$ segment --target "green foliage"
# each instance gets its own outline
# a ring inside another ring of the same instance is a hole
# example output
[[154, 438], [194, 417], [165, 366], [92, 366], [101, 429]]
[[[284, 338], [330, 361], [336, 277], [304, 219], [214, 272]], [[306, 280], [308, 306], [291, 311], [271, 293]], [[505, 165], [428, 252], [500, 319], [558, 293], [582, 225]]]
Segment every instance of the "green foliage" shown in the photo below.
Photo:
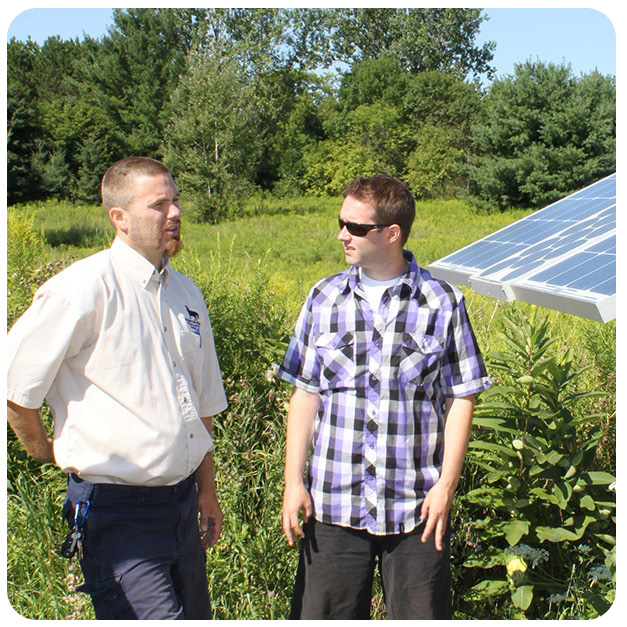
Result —
[[196, 221], [215, 223], [226, 216], [230, 207], [238, 207], [251, 190], [250, 180], [261, 156], [261, 144], [256, 141], [259, 132], [256, 126], [257, 104], [253, 96], [254, 86], [247, 82], [234, 59], [223, 58], [216, 54], [194, 55], [189, 73], [182, 81], [173, 97], [173, 101], [178, 113], [167, 130], [167, 143], [165, 158], [175, 174], [179, 185], [195, 202], [196, 211], [192, 216]]
[[59, 551], [61, 539], [68, 533], [59, 515], [65, 494], [64, 474], [51, 466], [47, 465], [39, 468], [30, 468], [28, 472], [20, 473], [9, 486], [7, 508], [7, 594], [14, 609], [23, 616], [37, 620], [52, 619], [94, 618], [91, 605], [86, 597], [75, 593], [78, 565], [62, 558]]
[[489, 64], [492, 59], [493, 43], [487, 43], [480, 47], [476, 46], [474, 40], [484, 19], [480, 9], [434, 8], [354, 8], [332, 10], [332, 16], [336, 27], [331, 37], [333, 47], [340, 61], [351, 63], [356, 60], [375, 59], [387, 54], [400, 60], [401, 64], [413, 74], [431, 70], [455, 73], [461, 76], [471, 74], [475, 76], [493, 71]]
[[528, 62], [515, 66], [515, 76], [495, 80], [486, 99], [486, 121], [476, 128], [474, 134], [478, 154], [470, 159], [469, 172], [472, 193], [481, 201], [501, 209], [507, 207], [542, 207], [615, 171], [616, 165], [616, 87], [614, 79], [594, 73], [577, 79], [573, 77], [570, 66]]
[[288, 320], [282, 299], [272, 287], [261, 263], [248, 268], [234, 267], [231, 253], [215, 252], [202, 262], [195, 255], [184, 253], [176, 261], [177, 268], [193, 278], [202, 290], [207, 302], [230, 408], [214, 419], [215, 458], [219, 498], [225, 517], [223, 536], [216, 548], [208, 552], [208, 567], [215, 619], [235, 619], [245, 616], [250, 619], [286, 618], [296, 556], [294, 551], [288, 551], [282, 536], [280, 519], [283, 447], [284, 418], [287, 391], [275, 377], [275, 364], [282, 359], [292, 328], [292, 321]]
[[[258, 189], [274, 191], [280, 195], [311, 190], [335, 193], [357, 174], [385, 171], [401, 174], [412, 146], [399, 109], [409, 75], [431, 69], [461, 75], [487, 72], [491, 45], [473, 45], [482, 18], [478, 9], [410, 9], [132, 8], [113, 10], [113, 26], [101, 40], [65, 41], [53, 36], [42, 45], [10, 41], [8, 49], [8, 187], [10, 204], [47, 197], [93, 202], [98, 199], [98, 182], [107, 166], [116, 159], [133, 154], [143, 154], [165, 160], [172, 167], [184, 191], [195, 197], [195, 220], [213, 223], [232, 216]], [[337, 90], [343, 67], [338, 64], [358, 48], [362, 51], [352, 84], [350, 71], [341, 95]], [[384, 39], [365, 42], [370, 29], [388, 31]], [[335, 118], [338, 107], [347, 119]]]
[[[595, 469], [595, 455], [600, 433], [596, 422], [598, 415], [575, 416], [577, 404], [600, 393], [579, 391], [578, 386], [584, 369], [577, 367], [572, 349], [559, 356], [551, 354], [550, 324], [547, 318], [538, 320], [534, 312], [531, 319], [507, 314], [501, 318], [504, 328], [501, 337], [507, 350], [490, 354], [490, 371], [498, 376], [496, 384], [484, 394], [475, 414], [475, 432], [470, 444], [469, 460], [482, 471], [484, 481], [461, 498], [474, 520], [475, 542], [484, 549], [465, 560], [464, 567], [478, 570], [482, 574], [464, 597], [472, 603], [488, 596], [510, 594], [510, 617], [543, 618], [564, 618], [563, 606], [551, 607], [557, 600], [570, 601], [569, 616], [595, 617], [609, 609], [614, 593], [613, 574], [615, 555], [614, 474]], [[582, 589], [587, 573], [589, 589]]]
[[37, 286], [43, 282], [42, 278], [51, 276], [50, 269], [40, 267], [44, 260], [44, 240], [42, 234], [36, 231], [33, 225], [34, 219], [31, 214], [10, 209], [7, 212], [7, 241], [11, 243], [7, 247], [7, 328], [11, 327], [13, 323], [30, 304]]
[[407, 174], [402, 178], [417, 199], [433, 197], [437, 195], [442, 195], [446, 192], [447, 184], [451, 184], [452, 177], [464, 152], [459, 146], [459, 138], [457, 132], [434, 126], [425, 126], [420, 131], [416, 140], [416, 148], [409, 156], [407, 160]]
[[[519, 303], [505, 304], [473, 293], [464, 287], [470, 316], [483, 353], [490, 353], [489, 368], [496, 384], [479, 398], [476, 431], [453, 510], [453, 558], [455, 619], [590, 618], [602, 614], [613, 597], [615, 519], [612, 479], [615, 473], [616, 324], [604, 325], [555, 312], [547, 312], [545, 321], [529, 316], [536, 308]], [[287, 617], [298, 551], [288, 548], [280, 528], [285, 415], [288, 389], [275, 378], [275, 370], [303, 301], [315, 280], [346, 268], [340, 245], [335, 239], [341, 198], [278, 198], [259, 192], [241, 207], [239, 219], [210, 225], [186, 222], [188, 203], [183, 202], [185, 250], [172, 261], [175, 267], [197, 281], [208, 303], [230, 407], [214, 421], [219, 498], [226, 518], [222, 538], [208, 554], [208, 569], [216, 619], [266, 619]], [[93, 618], [87, 597], [73, 593], [76, 573], [57, 553], [64, 532], [59, 514], [64, 488], [61, 474], [50, 466], [41, 467], [27, 459], [12, 433], [8, 433], [8, 592], [11, 603], [20, 614], [36, 619]], [[102, 208], [50, 202], [8, 209], [8, 287], [28, 286], [21, 298], [10, 302], [9, 320], [13, 320], [29, 304], [34, 288], [72, 259], [87, 256], [108, 245], [112, 234]], [[461, 201], [419, 201], [418, 214], [408, 245], [423, 266], [526, 215], [522, 210], [479, 215]], [[375, 617], [385, 618], [380, 583], [376, 580]], [[44, 409], [44, 420], [50, 426], [49, 410]], [[597, 389], [607, 392], [602, 396], [588, 392]]]

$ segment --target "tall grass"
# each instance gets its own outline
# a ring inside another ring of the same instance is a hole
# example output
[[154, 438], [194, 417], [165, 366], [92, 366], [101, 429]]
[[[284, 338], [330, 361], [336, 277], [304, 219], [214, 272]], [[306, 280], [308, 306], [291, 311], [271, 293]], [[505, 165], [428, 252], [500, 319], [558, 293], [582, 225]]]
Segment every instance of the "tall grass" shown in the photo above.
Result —
[[[341, 198], [274, 201], [261, 195], [234, 220], [217, 225], [184, 224], [185, 249], [172, 264], [197, 282], [207, 300], [229, 400], [229, 409], [215, 419], [217, 478], [219, 496], [225, 516], [223, 536], [207, 557], [215, 617], [221, 619], [283, 619], [287, 614], [297, 556], [282, 537], [280, 522], [285, 415], [289, 390], [272, 376], [272, 363], [279, 361], [301, 305], [313, 282], [346, 268], [341, 246], [336, 240]], [[13, 437], [9, 437], [8, 566], [8, 593], [15, 610], [29, 618], [63, 619], [76, 613], [83, 619], [92, 618], [90, 605], [68, 589], [68, 563], [57, 555], [64, 531], [59, 517], [64, 488], [61, 473], [50, 467], [40, 468], [25, 459]], [[9, 318], [25, 307], [37, 283], [68, 261], [86, 256], [109, 245], [113, 232], [102, 209], [49, 202], [9, 209], [10, 243], [33, 236], [33, 251], [23, 247], [8, 286], [10, 290], [21, 284], [20, 298], [13, 300]], [[576, 346], [578, 363], [591, 365], [579, 384], [586, 389], [607, 389], [611, 393], [604, 406], [604, 448], [599, 454], [599, 463], [609, 469], [614, 463], [616, 325], [600, 324], [556, 312], [547, 312], [557, 347]], [[489, 215], [476, 213], [459, 201], [420, 202], [408, 246], [423, 266], [526, 215], [519, 210]], [[484, 353], [502, 350], [498, 336], [504, 309], [527, 318], [534, 306], [496, 301], [463, 288], [475, 332]], [[466, 468], [460, 490], [470, 489], [485, 480], [477, 469]], [[376, 618], [385, 617], [379, 583], [374, 604]], [[600, 407], [584, 406], [579, 412], [594, 414]]]

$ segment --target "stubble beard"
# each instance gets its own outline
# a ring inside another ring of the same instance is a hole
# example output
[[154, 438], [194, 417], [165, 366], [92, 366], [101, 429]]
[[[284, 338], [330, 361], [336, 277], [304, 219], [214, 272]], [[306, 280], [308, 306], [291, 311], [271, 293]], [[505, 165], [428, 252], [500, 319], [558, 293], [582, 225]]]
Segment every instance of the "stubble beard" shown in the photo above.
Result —
[[175, 239], [172, 238], [166, 243], [164, 253], [168, 258], [172, 258], [180, 252], [184, 247], [184, 243], [181, 238]]

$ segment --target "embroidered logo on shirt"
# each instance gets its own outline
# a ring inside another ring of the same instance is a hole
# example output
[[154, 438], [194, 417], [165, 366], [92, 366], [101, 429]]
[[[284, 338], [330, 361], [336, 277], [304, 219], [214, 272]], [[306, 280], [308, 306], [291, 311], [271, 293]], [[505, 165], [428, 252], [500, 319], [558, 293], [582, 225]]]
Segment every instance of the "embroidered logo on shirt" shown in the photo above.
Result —
[[200, 331], [200, 320], [199, 315], [197, 312], [190, 310], [186, 305], [185, 307], [187, 311], [188, 317], [185, 319], [191, 332], [199, 336], [201, 341], [200, 345], [202, 348], [202, 337]]

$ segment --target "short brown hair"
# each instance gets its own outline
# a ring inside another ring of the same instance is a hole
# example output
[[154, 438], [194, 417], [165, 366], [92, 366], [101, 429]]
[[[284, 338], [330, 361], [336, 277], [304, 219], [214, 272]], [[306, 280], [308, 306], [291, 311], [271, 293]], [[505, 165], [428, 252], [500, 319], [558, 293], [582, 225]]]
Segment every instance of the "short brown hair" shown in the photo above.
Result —
[[132, 200], [132, 184], [139, 176], [153, 176], [170, 173], [169, 169], [163, 164], [155, 159], [144, 157], [130, 157], [115, 162], [107, 171], [103, 177], [101, 187], [102, 202], [107, 211], [113, 207], [126, 208]]
[[374, 217], [377, 223], [386, 224], [397, 224], [401, 230], [401, 242], [404, 246], [408, 239], [415, 216], [415, 201], [408, 187], [399, 180], [391, 176], [385, 175], [376, 175], [369, 178], [359, 177], [349, 183], [343, 191], [344, 197], [350, 196], [362, 202], [366, 202], [373, 207]]

